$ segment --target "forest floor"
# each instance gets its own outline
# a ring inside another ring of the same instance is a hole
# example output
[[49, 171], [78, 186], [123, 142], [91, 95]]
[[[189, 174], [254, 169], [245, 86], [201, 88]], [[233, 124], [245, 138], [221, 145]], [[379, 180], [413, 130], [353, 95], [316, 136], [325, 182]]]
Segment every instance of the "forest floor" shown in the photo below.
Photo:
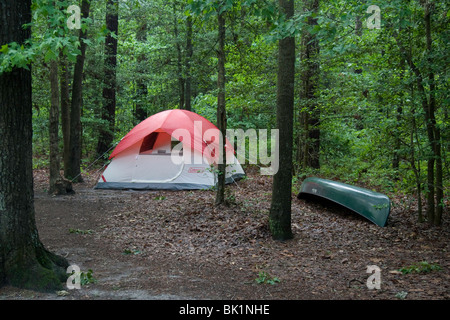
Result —
[[[426, 223], [418, 223], [415, 202], [403, 196], [389, 195], [393, 203], [387, 227], [382, 228], [347, 210], [330, 205], [299, 199], [293, 193], [292, 214], [293, 239], [285, 242], [272, 241], [267, 224], [271, 195], [271, 177], [259, 175], [257, 171], [249, 168], [247, 178], [229, 186], [227, 197], [231, 205], [218, 208], [214, 206], [215, 193], [211, 191], [137, 191], [97, 190], [93, 188], [99, 175], [83, 175], [85, 182], [75, 185], [75, 195], [53, 196], [47, 194], [48, 176], [46, 171], [35, 169], [35, 198], [36, 220], [41, 240], [49, 250], [63, 256], [86, 273], [91, 270], [95, 283], [84, 285], [78, 290], [65, 290], [64, 294], [51, 293], [47, 294], [7, 287], [0, 288], [0, 299], [25, 300], [123, 300], [128, 299], [151, 300], [193, 299], [300, 300], [450, 300], [450, 257], [449, 253], [450, 221], [448, 209], [444, 213], [442, 227], [431, 227]], [[381, 289], [368, 289], [368, 267], [374, 265], [380, 268]], [[420, 270], [410, 267], [422, 262], [427, 266], [436, 266], [439, 270]], [[398, 270], [403, 268], [413, 272], [404, 274]]]

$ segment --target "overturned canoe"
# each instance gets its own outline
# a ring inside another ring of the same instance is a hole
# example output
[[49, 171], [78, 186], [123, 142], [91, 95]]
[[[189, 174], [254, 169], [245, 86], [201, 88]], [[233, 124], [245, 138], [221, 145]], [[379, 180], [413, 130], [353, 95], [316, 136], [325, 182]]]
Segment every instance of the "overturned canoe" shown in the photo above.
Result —
[[298, 197], [299, 198], [307, 194], [327, 199], [331, 201], [339, 204], [359, 214], [382, 228], [386, 225], [390, 211], [390, 200], [386, 195], [362, 188], [342, 183], [315, 177], [305, 178], [302, 184]]

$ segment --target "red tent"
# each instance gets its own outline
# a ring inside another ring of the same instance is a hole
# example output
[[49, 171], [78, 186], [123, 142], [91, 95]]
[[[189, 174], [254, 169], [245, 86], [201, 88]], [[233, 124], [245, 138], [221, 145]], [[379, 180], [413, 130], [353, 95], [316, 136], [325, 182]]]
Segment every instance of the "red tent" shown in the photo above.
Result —
[[[178, 129], [183, 129], [188, 130], [191, 139], [187, 141], [183, 141], [183, 144], [190, 147], [194, 150], [201, 152], [203, 154], [205, 147], [209, 146], [209, 149], [218, 150], [219, 142], [214, 139], [208, 141], [204, 139], [215, 133], [218, 137], [220, 132], [217, 127], [205, 118], [191, 111], [176, 109], [163, 111], [148, 118], [137, 125], [126, 135], [123, 138], [116, 147], [110, 156], [110, 159], [116, 156], [153, 132], [165, 132], [173, 136], [174, 131]], [[226, 141], [226, 147], [227, 153], [235, 151], [227, 139]], [[173, 137], [178, 139], [179, 137]]]
[[[176, 109], [161, 112], [146, 119], [133, 128], [119, 143], [110, 156], [111, 162], [103, 173], [96, 188], [115, 189], [172, 189], [176, 190], [189, 189], [207, 189], [213, 187], [216, 183], [216, 173], [210, 168], [219, 162], [220, 132], [216, 126], [203, 117], [190, 111]], [[226, 139], [227, 166], [226, 171], [226, 182], [231, 183], [245, 174], [234, 154], [234, 149]]]

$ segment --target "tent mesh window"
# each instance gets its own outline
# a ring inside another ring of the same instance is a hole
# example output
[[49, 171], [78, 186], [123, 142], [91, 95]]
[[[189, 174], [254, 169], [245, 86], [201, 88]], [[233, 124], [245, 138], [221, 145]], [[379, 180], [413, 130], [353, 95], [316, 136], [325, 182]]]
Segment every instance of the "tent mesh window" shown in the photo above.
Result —
[[144, 138], [140, 148], [140, 154], [145, 153], [152, 150], [156, 141], [158, 136], [158, 132], [152, 132], [152, 133], [148, 135]]
[[[175, 139], [172, 138], [171, 143], [171, 152], [173, 153], [175, 152], [174, 149], [179, 143], [182, 143], [179, 140]], [[183, 155], [183, 146], [180, 147], [182, 148], [178, 148], [179, 150], [179, 154], [180, 156]]]

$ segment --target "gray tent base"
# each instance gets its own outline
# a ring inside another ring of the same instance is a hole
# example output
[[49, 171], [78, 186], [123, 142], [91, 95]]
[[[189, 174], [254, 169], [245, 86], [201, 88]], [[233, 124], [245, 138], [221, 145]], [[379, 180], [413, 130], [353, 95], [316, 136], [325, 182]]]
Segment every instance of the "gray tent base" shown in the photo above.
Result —
[[[205, 190], [210, 189], [215, 186], [202, 184], [184, 183], [143, 183], [121, 182], [98, 182], [94, 189], [103, 189], [122, 190], [126, 190], [130, 189], [135, 190]], [[236, 174], [226, 179], [226, 183], [229, 184], [239, 180], [246, 175], [243, 174]]]

